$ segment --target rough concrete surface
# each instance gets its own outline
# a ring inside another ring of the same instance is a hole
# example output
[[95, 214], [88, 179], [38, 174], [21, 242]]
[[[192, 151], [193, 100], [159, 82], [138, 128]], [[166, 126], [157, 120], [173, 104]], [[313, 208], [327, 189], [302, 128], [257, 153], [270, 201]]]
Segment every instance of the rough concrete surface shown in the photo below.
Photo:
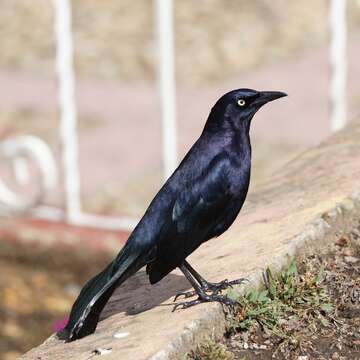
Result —
[[[224, 235], [205, 244], [188, 259], [205, 278], [216, 281], [225, 278], [231, 279], [245, 276], [251, 280], [250, 286], [256, 286], [264, 268], [269, 265], [282, 267], [294, 253], [321, 245], [325, 238], [336, 236], [350, 228], [353, 219], [360, 214], [360, 124], [354, 123], [344, 131], [335, 135], [318, 147], [308, 150], [285, 166], [272, 177], [255, 189], [250, 189], [250, 195], [236, 223]], [[102, 356], [103, 359], [179, 359], [197, 343], [200, 339], [212, 334], [219, 334], [223, 331], [224, 321], [221, 308], [218, 304], [203, 304], [189, 309], [172, 312], [172, 297], [178, 291], [190, 288], [178, 271], [174, 271], [156, 286], [149, 286], [144, 273], [140, 273], [119, 288], [106, 308], [96, 333], [81, 340], [67, 344], [53, 336], [43, 344], [24, 355], [21, 359], [85, 359], [90, 359], [97, 356], [93, 351], [98, 348], [111, 348], [111, 353]], [[115, 338], [114, 333], [129, 333], [126, 337]]]

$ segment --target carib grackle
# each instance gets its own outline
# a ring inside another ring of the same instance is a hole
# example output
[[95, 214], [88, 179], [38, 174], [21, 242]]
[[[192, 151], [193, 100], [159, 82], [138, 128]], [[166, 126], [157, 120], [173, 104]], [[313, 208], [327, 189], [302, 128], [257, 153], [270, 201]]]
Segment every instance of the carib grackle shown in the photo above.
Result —
[[237, 89], [229, 92], [222, 96], [212, 108], [202, 133], [175, 171], [156, 195], [140, 221], [115, 259], [100, 273], [88, 281], [81, 291], [71, 310], [70, 318], [66, 327], [69, 341], [81, 338], [95, 331], [100, 313], [116, 288], [145, 265], [151, 285], [156, 283], [177, 267], [181, 270], [195, 291], [179, 294], [187, 297], [198, 295], [198, 299], [177, 304], [184, 308], [203, 302], [215, 301], [230, 305], [230, 299], [218, 293], [229, 286], [241, 283], [243, 279], [213, 283], [208, 282], [195, 271], [185, 259], [207, 240], [218, 236], [228, 229], [237, 216], [245, 200], [249, 188], [251, 161], [251, 147], [249, 131], [252, 117], [267, 102], [286, 96], [284, 92], [270, 91], [257, 91], [249, 89]]

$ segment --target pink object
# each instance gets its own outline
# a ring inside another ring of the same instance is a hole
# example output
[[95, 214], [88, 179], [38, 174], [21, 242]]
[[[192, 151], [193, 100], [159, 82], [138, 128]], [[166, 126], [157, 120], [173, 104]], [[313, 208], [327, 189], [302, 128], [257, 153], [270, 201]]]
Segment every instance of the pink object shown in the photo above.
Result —
[[54, 321], [54, 323], [52, 325], [52, 329], [56, 332], [58, 332], [64, 330], [65, 326], [67, 325], [69, 318], [67, 317], [65, 318]]

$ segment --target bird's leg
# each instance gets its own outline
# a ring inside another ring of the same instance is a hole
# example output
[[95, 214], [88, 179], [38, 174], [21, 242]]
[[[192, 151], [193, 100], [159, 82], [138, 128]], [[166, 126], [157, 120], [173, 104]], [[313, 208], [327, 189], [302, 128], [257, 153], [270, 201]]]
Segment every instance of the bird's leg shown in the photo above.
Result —
[[[196, 280], [200, 287], [203, 292], [211, 292], [212, 295], [216, 295], [222, 290], [224, 290], [235, 285], [238, 285], [248, 280], [245, 278], [241, 278], [236, 280], [230, 281], [226, 279], [220, 282], [216, 283], [209, 282], [204, 279], [185, 259], [183, 265], [187, 270], [191, 277]], [[184, 296], [184, 298], [189, 298], [194, 296], [199, 293], [195, 290], [193, 291], [181, 292], [177, 293], [174, 299], [174, 303], [180, 296]], [[188, 277], [186, 278], [190, 281]]]
[[187, 268], [182, 264], [179, 268], [195, 290], [191, 292], [193, 295], [185, 296], [188, 297], [198, 294], [198, 299], [186, 302], [183, 302], [175, 305], [173, 311], [180, 307], [180, 308], [185, 309], [198, 304], [205, 302], [209, 302], [216, 301], [229, 306], [233, 306], [234, 302], [225, 296], [219, 295], [215, 293], [211, 294], [206, 294], [205, 290], [200, 286]]
[[[175, 302], [180, 296], [183, 296], [185, 298], [189, 298], [194, 296], [198, 294], [196, 290], [192, 290], [193, 291], [184, 291], [178, 292], [175, 296], [173, 301]], [[193, 285], [194, 289], [195, 289], [195, 286], [192, 284], [195, 284], [196, 286], [200, 286], [196, 283], [196, 280], [191, 274], [188, 270], [186, 275], [183, 270], [180, 268], [184, 265], [182, 264], [179, 268], [184, 274], [188, 281]]]
[[233, 285], [237, 285], [241, 284], [248, 279], [244, 278], [240, 278], [232, 281], [229, 281], [226, 279], [220, 282], [216, 283], [208, 282], [185, 260], [183, 264], [184, 266], [190, 273], [198, 282], [203, 290], [207, 291], [211, 291], [215, 294], [219, 293], [221, 291], [233, 286]]

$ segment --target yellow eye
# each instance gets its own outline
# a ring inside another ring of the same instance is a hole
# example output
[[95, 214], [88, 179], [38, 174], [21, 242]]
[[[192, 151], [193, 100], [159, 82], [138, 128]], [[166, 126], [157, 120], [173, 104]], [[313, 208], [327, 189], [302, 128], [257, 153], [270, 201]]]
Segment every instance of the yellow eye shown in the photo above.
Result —
[[240, 106], [244, 106], [246, 103], [244, 99], [239, 99], [237, 102], [238, 105]]

